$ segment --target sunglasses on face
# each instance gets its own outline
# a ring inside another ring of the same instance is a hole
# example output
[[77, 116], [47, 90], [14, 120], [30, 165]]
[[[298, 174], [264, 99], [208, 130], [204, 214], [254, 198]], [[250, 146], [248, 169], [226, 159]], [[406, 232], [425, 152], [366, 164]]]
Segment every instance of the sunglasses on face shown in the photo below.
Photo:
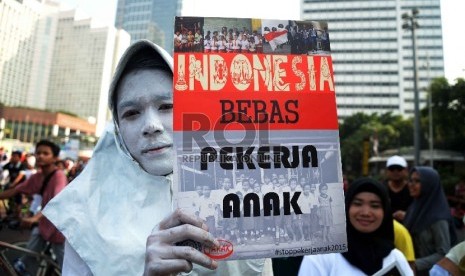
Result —
[[390, 171], [401, 171], [405, 168], [404, 167], [397, 165], [392, 165], [394, 166], [389, 166], [388, 169]]
[[419, 178], [410, 178], [409, 180], [409, 184], [412, 185], [420, 184], [421, 182]]

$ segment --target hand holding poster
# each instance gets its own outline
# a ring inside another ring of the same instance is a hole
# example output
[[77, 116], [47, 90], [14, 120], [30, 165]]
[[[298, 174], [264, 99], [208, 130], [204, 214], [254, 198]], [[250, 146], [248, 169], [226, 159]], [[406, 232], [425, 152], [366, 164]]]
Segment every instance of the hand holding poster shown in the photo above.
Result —
[[347, 245], [345, 227], [344, 202], [333, 72], [328, 39], [327, 46], [319, 35], [312, 41], [310, 33], [319, 31], [327, 33], [326, 22], [222, 18], [176, 17], [175, 30], [182, 36], [200, 32], [202, 42], [195, 45], [186, 43], [174, 49], [174, 138], [176, 146], [176, 199], [179, 207], [190, 211], [206, 221], [210, 232], [221, 241], [221, 247], [214, 249], [198, 248], [214, 259], [237, 259], [292, 256], [346, 251]]

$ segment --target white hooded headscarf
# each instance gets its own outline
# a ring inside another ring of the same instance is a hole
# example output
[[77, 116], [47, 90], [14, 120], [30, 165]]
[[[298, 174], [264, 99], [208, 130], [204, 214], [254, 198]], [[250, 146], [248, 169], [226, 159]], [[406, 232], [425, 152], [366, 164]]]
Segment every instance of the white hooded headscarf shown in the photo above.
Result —
[[[107, 125], [94, 150], [93, 156], [89, 161], [82, 173], [48, 204], [43, 212], [46, 217], [50, 219], [65, 236], [68, 242], [86, 263], [95, 275], [142, 275], [144, 264], [144, 257], [147, 238], [156, 224], [170, 213], [172, 209], [171, 177], [150, 175], [132, 158], [118, 133], [118, 126], [114, 115], [113, 123]], [[110, 108], [115, 116], [113, 100], [117, 85], [128, 62], [140, 51], [148, 48], [153, 50], [154, 55], [166, 62], [172, 70], [172, 58], [162, 49], [149, 41], [143, 40], [135, 43], [125, 52], [120, 61], [110, 88], [109, 101]]]
[[[114, 100], [117, 86], [129, 61], [141, 51], [148, 51], [165, 62], [173, 72], [173, 62], [168, 53], [158, 46], [147, 40], [140, 40], [129, 47], [123, 55], [119, 63], [110, 88], [109, 99], [109, 106], [113, 113], [113, 122], [108, 124], [94, 149], [94, 153], [82, 173], [51, 201], [47, 205], [43, 213], [65, 236], [68, 242], [88, 266], [94, 275], [143, 275], [146, 245], [147, 238], [158, 223], [172, 212], [172, 177], [149, 175], [129, 153], [119, 134]], [[264, 264], [263, 258], [255, 260], [220, 262], [217, 271], [211, 271], [195, 265], [192, 275], [260, 275]]]

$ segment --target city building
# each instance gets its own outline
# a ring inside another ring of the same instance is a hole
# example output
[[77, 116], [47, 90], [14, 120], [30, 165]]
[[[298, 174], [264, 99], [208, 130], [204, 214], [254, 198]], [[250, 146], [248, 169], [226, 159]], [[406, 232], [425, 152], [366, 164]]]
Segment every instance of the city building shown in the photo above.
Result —
[[60, 12], [58, 21], [49, 82], [46, 108], [52, 111], [63, 111], [72, 113], [96, 123], [97, 136], [103, 129], [104, 125], [108, 118], [107, 114], [108, 92], [115, 65], [124, 50], [129, 46], [130, 40], [129, 34], [123, 30], [118, 30], [113, 27], [93, 27], [91, 18], [78, 20], [75, 19], [75, 10]]
[[[60, 4], [50, 0], [0, 0], [0, 104], [9, 107], [26, 107], [57, 112], [71, 113], [95, 124], [97, 137], [101, 132], [105, 123], [109, 118], [107, 110], [109, 84], [117, 63], [123, 52], [130, 45], [130, 36], [126, 31], [117, 29], [111, 26], [105, 27], [93, 27], [91, 18], [76, 20], [76, 11], [60, 11]], [[5, 117], [7, 121], [11, 118]]]
[[173, 51], [174, 20], [174, 16], [180, 13], [182, 0], [172, 0], [168, 1], [164, 0], [118, 0], [115, 22], [115, 27], [125, 29], [131, 36], [131, 41], [133, 42], [140, 39], [148, 39], [161, 46], [169, 52]]
[[42, 139], [55, 139], [59, 140], [74, 137], [78, 137], [82, 140], [91, 143], [95, 142], [96, 129], [96, 125], [81, 118], [67, 114], [56, 112], [51, 112], [38, 109], [21, 107], [10, 107], [0, 105], [0, 141], [7, 139], [17, 140], [28, 143], [35, 143]]
[[28, 106], [38, 108], [45, 108], [49, 74], [51, 69], [51, 60], [55, 38], [55, 33], [58, 17], [59, 5], [51, 1], [26, 0], [22, 1], [14, 0], [4, 0], [0, 2], [0, 102], [6, 105], [13, 106]]
[[342, 119], [357, 112], [374, 113], [383, 113], [390, 112], [407, 116], [414, 116], [414, 81], [412, 35], [411, 30], [403, 30], [402, 13], [412, 13], [413, 7], [419, 10], [418, 18], [419, 27], [416, 31], [417, 44], [418, 89], [421, 109], [427, 105], [427, 94], [426, 89], [431, 79], [444, 76], [443, 48], [441, 22], [440, 0], [393, 0], [377, 1], [361, 0], [357, 1], [351, 0], [301, 0], [301, 19], [306, 20], [321, 20], [328, 21], [328, 25], [335, 76], [338, 116]]

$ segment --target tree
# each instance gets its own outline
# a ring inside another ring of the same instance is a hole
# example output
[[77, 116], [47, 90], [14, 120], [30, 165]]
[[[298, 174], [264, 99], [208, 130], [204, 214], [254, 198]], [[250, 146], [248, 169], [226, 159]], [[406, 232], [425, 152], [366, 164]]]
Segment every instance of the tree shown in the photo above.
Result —
[[346, 118], [339, 128], [341, 140], [341, 155], [343, 168], [346, 173], [353, 177], [357, 177], [361, 175], [362, 171], [363, 143], [365, 140], [369, 140], [371, 149], [370, 156], [375, 154], [373, 145], [377, 139], [377, 152], [381, 152], [387, 149], [392, 149], [410, 146], [413, 140], [413, 134], [412, 119], [405, 119], [401, 116], [390, 113], [386, 113], [381, 115], [375, 114], [358, 113]]
[[[431, 84], [429, 89], [432, 96], [433, 128], [434, 138], [434, 148], [465, 152], [465, 147], [465, 79], [457, 79], [456, 84], [450, 85], [445, 78], [435, 78]], [[422, 110], [422, 124], [424, 129], [427, 129], [428, 117], [428, 110], [426, 108]]]
[[[379, 115], [374, 114], [357, 113], [348, 117], [340, 124], [339, 129], [341, 144], [341, 155], [343, 170], [350, 177], [358, 177], [362, 175], [363, 140], [369, 140], [372, 150], [374, 138], [377, 138], [378, 144], [378, 153], [388, 149], [400, 149], [406, 147], [412, 147], [413, 143], [413, 118], [403, 118], [402, 116], [389, 113]], [[458, 79], [454, 85], [449, 84], [445, 78], [438, 78], [433, 80], [429, 88], [432, 95], [432, 100], [434, 143], [434, 148], [439, 149], [465, 152], [465, 79]], [[428, 148], [427, 134], [428, 132], [428, 109], [426, 106], [421, 112], [421, 144], [423, 150]], [[446, 177], [447, 173], [442, 172], [443, 179]], [[375, 155], [373, 151], [369, 155], [371, 156]]]

